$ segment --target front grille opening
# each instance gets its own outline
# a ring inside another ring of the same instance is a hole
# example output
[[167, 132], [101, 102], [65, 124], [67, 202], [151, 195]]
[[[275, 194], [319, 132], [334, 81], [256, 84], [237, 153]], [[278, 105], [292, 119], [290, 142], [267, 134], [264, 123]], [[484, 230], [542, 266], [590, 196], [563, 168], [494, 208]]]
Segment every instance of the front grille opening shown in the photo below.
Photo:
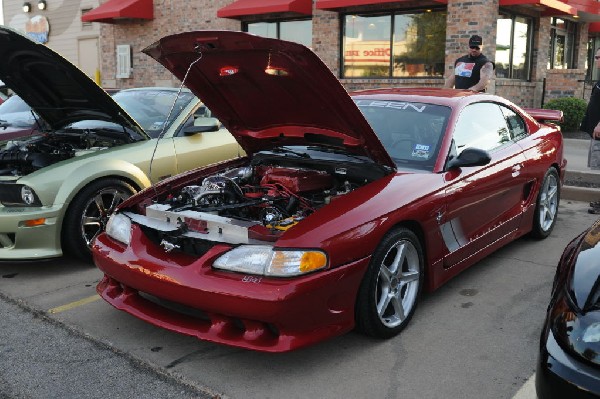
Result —
[[280, 333], [276, 326], [272, 324], [253, 320], [242, 319], [219, 314], [209, 314], [202, 310], [154, 296], [144, 292], [137, 292], [141, 297], [165, 309], [206, 322], [205, 328], [209, 329], [209, 325], [218, 324], [225, 322], [223, 331], [231, 337], [235, 337], [240, 338], [248, 333], [252, 335], [257, 335], [253, 339], [259, 338], [265, 342], [272, 342], [280, 337]]
[[153, 303], [169, 310], [205, 321], [210, 322], [210, 318], [208, 316], [204, 311], [194, 308], [175, 302], [160, 298], [144, 292], [139, 292], [139, 295], [143, 298]]
[[15, 233], [0, 233], [0, 248], [6, 248], [13, 247], [15, 242]]
[[177, 246], [171, 251], [176, 252], [181, 252], [192, 256], [201, 257], [213, 247], [217, 244], [216, 242], [200, 239], [182, 236], [175, 236], [144, 226], [139, 225], [140, 228], [148, 239], [158, 246], [160, 246], [162, 241], [165, 240]]

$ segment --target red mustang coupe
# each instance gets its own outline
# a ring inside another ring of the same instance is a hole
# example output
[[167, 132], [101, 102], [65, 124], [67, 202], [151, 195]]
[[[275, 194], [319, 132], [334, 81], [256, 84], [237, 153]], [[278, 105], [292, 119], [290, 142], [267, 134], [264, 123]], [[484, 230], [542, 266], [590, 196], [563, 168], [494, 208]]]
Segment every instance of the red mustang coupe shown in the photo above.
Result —
[[261, 351], [279, 352], [296, 349], [357, 328], [370, 336], [393, 337], [406, 326], [414, 312], [422, 290], [433, 290], [466, 268], [507, 243], [528, 233], [543, 239], [550, 234], [556, 221], [565, 166], [561, 131], [554, 125], [540, 122], [562, 119], [559, 111], [533, 110], [526, 112], [501, 97], [447, 89], [378, 89], [349, 94], [316, 55], [302, 45], [235, 32], [201, 31], [165, 37], [144, 51], [170, 70], [199, 96], [240, 143], [248, 157], [201, 168], [165, 181], [130, 198], [111, 217], [106, 230], [93, 244], [94, 262], [106, 275], [96, 288], [101, 296], [115, 307], [158, 326], [209, 341]]

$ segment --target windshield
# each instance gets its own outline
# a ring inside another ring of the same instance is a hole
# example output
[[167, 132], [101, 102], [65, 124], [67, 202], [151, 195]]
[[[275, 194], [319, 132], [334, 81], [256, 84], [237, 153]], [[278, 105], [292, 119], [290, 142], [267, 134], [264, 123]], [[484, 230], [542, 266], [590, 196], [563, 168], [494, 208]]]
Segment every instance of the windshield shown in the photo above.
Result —
[[[154, 138], [158, 137], [160, 133], [168, 128], [195, 96], [189, 92], [181, 92], [177, 98], [177, 91], [165, 90], [129, 90], [121, 91], [113, 95], [113, 99], [139, 124], [150, 137]], [[166, 120], [175, 101], [175, 106], [168, 121]]]
[[414, 103], [398, 101], [356, 99], [355, 102], [367, 120], [385, 148], [398, 167], [405, 167], [432, 171], [435, 164], [441, 143], [447, 124], [451, 109], [447, 107], [423, 103]]
[[35, 119], [30, 108], [19, 96], [13, 95], [4, 102], [0, 104], [0, 120], [5, 121], [7, 126], [16, 127], [30, 127], [35, 123]]

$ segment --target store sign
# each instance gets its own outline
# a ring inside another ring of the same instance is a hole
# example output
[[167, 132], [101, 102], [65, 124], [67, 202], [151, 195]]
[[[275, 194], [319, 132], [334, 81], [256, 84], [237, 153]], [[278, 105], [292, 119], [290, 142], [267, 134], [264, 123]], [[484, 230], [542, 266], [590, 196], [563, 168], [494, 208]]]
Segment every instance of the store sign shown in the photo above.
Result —
[[34, 16], [26, 22], [25, 27], [25, 31], [28, 37], [35, 41], [43, 44], [48, 42], [49, 30], [49, 23], [46, 17], [38, 15], [39, 16]]

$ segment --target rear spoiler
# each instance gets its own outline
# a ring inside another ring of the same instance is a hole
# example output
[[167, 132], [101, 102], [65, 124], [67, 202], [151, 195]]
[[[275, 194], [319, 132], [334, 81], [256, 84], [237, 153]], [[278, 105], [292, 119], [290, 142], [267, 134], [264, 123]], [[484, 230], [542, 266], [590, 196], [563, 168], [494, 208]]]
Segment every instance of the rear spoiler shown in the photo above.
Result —
[[563, 111], [559, 110], [542, 109], [532, 108], [524, 108], [524, 111], [534, 118], [537, 122], [557, 122], [559, 123], [564, 122], [564, 118]]

